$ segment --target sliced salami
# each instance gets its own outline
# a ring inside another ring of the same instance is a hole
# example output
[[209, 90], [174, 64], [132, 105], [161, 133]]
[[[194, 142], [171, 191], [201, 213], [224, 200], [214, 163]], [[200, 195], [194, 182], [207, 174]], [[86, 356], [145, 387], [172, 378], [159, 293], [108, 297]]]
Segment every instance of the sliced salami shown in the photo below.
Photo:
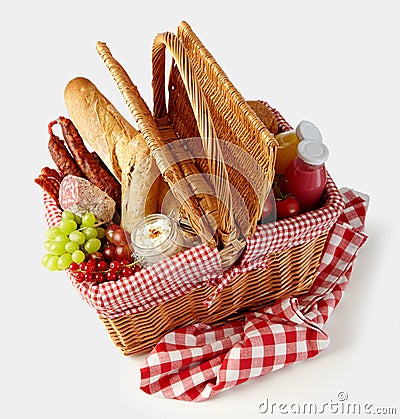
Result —
[[93, 213], [99, 222], [110, 222], [112, 219], [115, 211], [116, 205], [115, 201], [99, 188], [86, 179], [71, 175], [67, 175], [63, 179], [60, 185], [59, 198], [60, 205], [62, 209], [70, 211], [82, 217], [85, 213], [89, 212]]

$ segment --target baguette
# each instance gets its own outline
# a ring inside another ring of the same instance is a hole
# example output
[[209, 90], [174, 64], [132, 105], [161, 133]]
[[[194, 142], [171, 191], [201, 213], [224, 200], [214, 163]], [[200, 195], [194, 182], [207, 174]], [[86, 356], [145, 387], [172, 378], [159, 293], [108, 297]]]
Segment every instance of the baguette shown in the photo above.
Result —
[[[64, 99], [70, 117], [83, 139], [90, 145], [107, 167], [121, 183], [121, 227], [130, 232], [138, 221], [146, 215], [161, 212], [166, 183], [163, 179], [147, 144], [142, 136], [116, 109], [91, 81], [82, 77], [77, 77], [68, 83], [64, 92]], [[175, 202], [168, 207], [170, 211], [171, 205], [176, 207], [177, 203]]]
[[159, 185], [162, 180], [159, 170], [142, 135], [139, 132], [130, 142], [127, 146], [125, 153], [126, 159], [121, 163], [122, 171], [122, 192], [121, 215], [121, 225], [127, 231], [131, 232], [136, 223], [146, 215], [158, 212]]
[[126, 146], [130, 141], [138, 132], [116, 109], [110, 102], [97, 88], [92, 82], [85, 78], [81, 77], [77, 77], [69, 82], [66, 87], [64, 93], [64, 100], [70, 117], [83, 139], [94, 149], [101, 159], [118, 180], [121, 181], [122, 170], [120, 166], [120, 162], [124, 157]]

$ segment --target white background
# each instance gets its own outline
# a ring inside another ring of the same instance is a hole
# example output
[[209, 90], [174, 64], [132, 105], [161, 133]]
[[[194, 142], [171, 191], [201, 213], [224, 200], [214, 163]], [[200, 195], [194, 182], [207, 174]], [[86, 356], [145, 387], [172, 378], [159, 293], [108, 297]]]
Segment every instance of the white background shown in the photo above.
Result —
[[[1, 418], [148, 418], [261, 417], [257, 407], [268, 397], [270, 403], [336, 402], [338, 391], [348, 392], [350, 402], [369, 402], [375, 406], [400, 408], [398, 393], [399, 361], [399, 275], [398, 271], [399, 197], [399, 35], [398, 14], [395, 1], [233, 1], [157, 1], [139, 2], [71, 1], [65, 2], [9, 2], [2, 14], [1, 34], [2, 156], [1, 175], [2, 191], [1, 358]], [[367, 222], [368, 240], [358, 257], [347, 293], [325, 327], [332, 341], [330, 347], [318, 357], [251, 381], [204, 403], [188, 403], [151, 397], [139, 391], [139, 367], [144, 356], [123, 357], [113, 345], [100, 321], [73, 290], [63, 273], [50, 273], [40, 266], [45, 228], [40, 188], [32, 182], [43, 166], [52, 164], [47, 149], [47, 122], [67, 113], [63, 101], [63, 89], [68, 81], [78, 75], [90, 78], [127, 118], [131, 118], [115, 84], [95, 50], [96, 40], [105, 41], [129, 73], [148, 104], [151, 105], [150, 52], [153, 38], [158, 32], [175, 29], [181, 20], [187, 20], [245, 98], [269, 100], [293, 125], [302, 119], [310, 119], [320, 127], [331, 153], [327, 166], [339, 187], [348, 186], [369, 194], [371, 199]]]

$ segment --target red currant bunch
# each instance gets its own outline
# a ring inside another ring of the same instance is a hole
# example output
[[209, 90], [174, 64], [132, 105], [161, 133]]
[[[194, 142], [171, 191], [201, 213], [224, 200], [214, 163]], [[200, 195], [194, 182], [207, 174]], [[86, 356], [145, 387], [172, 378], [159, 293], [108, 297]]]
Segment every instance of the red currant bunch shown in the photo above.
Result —
[[90, 260], [79, 263], [71, 263], [70, 268], [76, 281], [79, 283], [85, 282], [100, 283], [108, 281], [116, 281], [124, 277], [127, 277], [132, 275], [139, 270], [138, 261], [130, 262], [126, 260], [119, 261], [115, 260], [109, 263], [103, 260], [90, 259]]

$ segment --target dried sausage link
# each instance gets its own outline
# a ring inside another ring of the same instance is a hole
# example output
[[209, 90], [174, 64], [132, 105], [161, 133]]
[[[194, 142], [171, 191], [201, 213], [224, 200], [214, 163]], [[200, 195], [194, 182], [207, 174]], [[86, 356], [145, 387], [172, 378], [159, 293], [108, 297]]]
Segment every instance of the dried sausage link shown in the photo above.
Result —
[[114, 177], [114, 176], [109, 169], [104, 163], [103, 161], [95, 151], [91, 152], [91, 153], [96, 161], [97, 161], [100, 166], [103, 167], [110, 176]]
[[43, 167], [40, 174], [50, 178], [55, 178], [53, 179], [57, 180], [60, 184], [62, 180], [62, 177], [58, 171], [52, 168], [48, 167]]
[[114, 176], [110, 175], [104, 167], [100, 164], [95, 155], [88, 151], [82, 139], [72, 121], [64, 117], [60, 116], [57, 120], [61, 126], [64, 138], [75, 161], [85, 177], [91, 182], [109, 195], [119, 206], [121, 201], [121, 186]]
[[39, 175], [38, 177], [33, 180], [37, 184], [47, 193], [55, 200], [58, 205], [59, 202], [59, 182], [56, 186], [49, 178], [44, 177], [43, 175]]
[[48, 184], [52, 187], [54, 191], [58, 193], [60, 188], [60, 182], [54, 178], [53, 177], [49, 177], [41, 174], [42, 175], [38, 176], [46, 180]]
[[52, 132], [52, 127], [58, 121], [53, 121], [49, 123], [48, 129], [50, 136], [48, 147], [50, 155], [57, 167], [64, 176], [69, 175], [73, 175], [83, 177], [83, 174], [69, 152], [64, 142], [57, 136]]

